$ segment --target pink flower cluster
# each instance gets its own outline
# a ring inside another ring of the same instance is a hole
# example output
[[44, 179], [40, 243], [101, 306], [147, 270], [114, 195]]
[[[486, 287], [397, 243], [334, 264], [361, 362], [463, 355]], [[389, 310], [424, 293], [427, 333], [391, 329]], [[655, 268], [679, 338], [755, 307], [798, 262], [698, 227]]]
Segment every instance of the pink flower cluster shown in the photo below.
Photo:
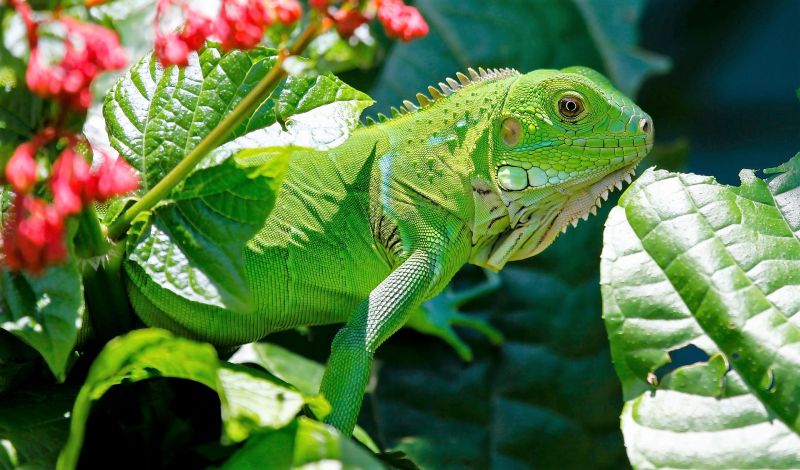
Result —
[[103, 202], [112, 197], [127, 193], [138, 188], [139, 183], [137, 175], [123, 159], [105, 155], [101, 164], [93, 171], [86, 159], [75, 150], [76, 136], [68, 136], [69, 144], [58, 156], [52, 166], [47, 186], [52, 194], [52, 203], [32, 194], [38, 179], [38, 166], [36, 155], [40, 147], [57, 136], [55, 129], [48, 128], [29, 141], [18, 146], [6, 164], [4, 172], [5, 180], [16, 193], [10, 217], [3, 228], [2, 234], [5, 263], [13, 270], [24, 269], [32, 273], [38, 273], [46, 266], [63, 260], [67, 254], [64, 238], [64, 221], [66, 217], [76, 214], [93, 201]]
[[53, 98], [76, 110], [82, 111], [88, 108], [92, 100], [90, 87], [93, 80], [104, 71], [121, 69], [127, 62], [126, 55], [114, 31], [98, 25], [82, 22], [67, 16], [59, 16], [47, 22], [52, 25], [57, 24], [64, 28], [64, 52], [59, 61], [52, 63], [46, 58], [39, 46], [39, 30], [41, 23], [34, 20], [29, 5], [23, 0], [12, 0], [13, 4], [22, 17], [26, 25], [30, 50], [30, 57], [26, 74], [26, 82], [29, 89], [36, 94], [48, 98]]
[[429, 31], [429, 27], [417, 8], [405, 4], [402, 0], [370, 0], [366, 8], [361, 8], [360, 0], [310, 0], [309, 3], [311, 7], [329, 16], [333, 21], [340, 35], [344, 37], [350, 37], [357, 28], [371, 19], [373, 12], [377, 10], [377, 18], [382, 24], [388, 36], [400, 39], [405, 42], [427, 35]]
[[[155, 49], [156, 55], [164, 66], [175, 65], [183, 66], [187, 64], [189, 53], [201, 48], [206, 38], [215, 36], [226, 50], [253, 48], [261, 41], [265, 28], [277, 23], [289, 26], [299, 20], [303, 12], [298, 0], [223, 0], [218, 17], [213, 19], [204, 16], [191, 8], [186, 0], [158, 0], [156, 25], [157, 29]], [[427, 35], [429, 27], [417, 9], [407, 5], [401, 0], [309, 0], [309, 5], [331, 21], [341, 36], [350, 37], [358, 27], [366, 23], [376, 16], [389, 36], [407, 41]], [[158, 29], [168, 11], [174, 7], [180, 8], [185, 20], [177, 31], [163, 32]]]
[[[206, 17], [191, 8], [185, 0], [158, 0], [156, 25], [157, 29], [155, 48], [156, 55], [163, 65], [187, 65], [189, 52], [198, 50], [209, 36], [216, 36], [226, 50], [237, 49], [249, 49], [254, 47], [261, 41], [265, 28], [275, 23], [287, 25], [295, 23], [302, 16], [302, 9], [297, 0], [229, 0], [223, 1], [218, 17], [214, 20]], [[160, 23], [171, 7], [180, 7], [186, 20], [178, 31], [164, 32], [158, 29]]]

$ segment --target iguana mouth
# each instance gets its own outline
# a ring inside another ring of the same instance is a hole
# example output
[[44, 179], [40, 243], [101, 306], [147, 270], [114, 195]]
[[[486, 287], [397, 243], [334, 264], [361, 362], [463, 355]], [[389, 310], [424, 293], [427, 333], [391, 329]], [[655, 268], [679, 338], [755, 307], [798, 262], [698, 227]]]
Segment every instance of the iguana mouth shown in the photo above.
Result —
[[[596, 215], [597, 209], [608, 199], [609, 193], [623, 188], [623, 182], [630, 183], [640, 159], [604, 176], [593, 183], [571, 193], [560, 208], [554, 207], [549, 216], [550, 222], [544, 231], [537, 230], [531, 234], [530, 238], [521, 242], [509, 260], [515, 260], [524, 259], [538, 254], [550, 245], [560, 233], [566, 232], [570, 225], [574, 227], [582, 220], [587, 220], [590, 215]], [[538, 238], [536, 232], [541, 234]], [[565, 191], [569, 191], [568, 187]]]
[[609, 193], [623, 188], [623, 182], [632, 183], [632, 178], [639, 161], [619, 169], [607, 175], [586, 188], [583, 193], [579, 193], [569, 198], [563, 208], [554, 219], [543, 240], [560, 232], [565, 233], [571, 224], [575, 228], [580, 220], [587, 220], [590, 215], [596, 215], [597, 210], [608, 198]]

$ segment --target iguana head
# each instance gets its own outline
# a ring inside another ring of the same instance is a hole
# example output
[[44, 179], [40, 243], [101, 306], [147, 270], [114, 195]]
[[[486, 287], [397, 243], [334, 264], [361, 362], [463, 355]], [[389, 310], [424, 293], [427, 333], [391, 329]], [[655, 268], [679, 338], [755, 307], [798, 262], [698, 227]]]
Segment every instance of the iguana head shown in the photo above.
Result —
[[540, 252], [552, 243], [558, 234], [596, 210], [614, 188], [621, 188], [621, 181], [628, 181], [636, 166], [653, 146], [653, 120], [627, 97], [613, 87], [609, 80], [594, 70], [582, 67], [573, 67], [561, 70], [540, 70], [519, 76], [510, 87], [504, 104], [494, 124], [492, 150], [489, 165], [489, 176], [495, 191], [506, 206], [510, 224], [494, 241], [482, 256], [482, 264], [498, 269], [507, 261], [527, 258]]

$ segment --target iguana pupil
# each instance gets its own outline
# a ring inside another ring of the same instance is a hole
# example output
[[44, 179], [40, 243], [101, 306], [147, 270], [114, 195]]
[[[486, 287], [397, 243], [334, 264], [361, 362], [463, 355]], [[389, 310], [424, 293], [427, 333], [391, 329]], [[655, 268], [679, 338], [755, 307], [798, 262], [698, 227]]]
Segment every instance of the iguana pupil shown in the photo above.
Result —
[[562, 115], [569, 118], [573, 118], [579, 115], [582, 110], [583, 106], [581, 102], [578, 98], [574, 97], [563, 97], [559, 102], [559, 110]]

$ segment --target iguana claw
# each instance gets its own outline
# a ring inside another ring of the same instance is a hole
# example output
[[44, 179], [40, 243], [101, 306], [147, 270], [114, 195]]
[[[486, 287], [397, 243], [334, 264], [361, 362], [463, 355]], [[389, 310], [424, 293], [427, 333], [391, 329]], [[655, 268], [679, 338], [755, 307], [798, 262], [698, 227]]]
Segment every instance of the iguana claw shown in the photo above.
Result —
[[486, 336], [492, 344], [496, 345], [503, 342], [503, 334], [484, 320], [458, 311], [459, 307], [477, 298], [497, 290], [501, 284], [500, 276], [495, 272], [484, 270], [487, 277], [486, 281], [469, 289], [457, 292], [449, 287], [440, 295], [422, 305], [411, 317], [406, 325], [420, 332], [439, 337], [451, 345], [462, 360], [469, 362], [473, 357], [472, 350], [458, 335], [453, 328], [455, 326], [473, 329]]

